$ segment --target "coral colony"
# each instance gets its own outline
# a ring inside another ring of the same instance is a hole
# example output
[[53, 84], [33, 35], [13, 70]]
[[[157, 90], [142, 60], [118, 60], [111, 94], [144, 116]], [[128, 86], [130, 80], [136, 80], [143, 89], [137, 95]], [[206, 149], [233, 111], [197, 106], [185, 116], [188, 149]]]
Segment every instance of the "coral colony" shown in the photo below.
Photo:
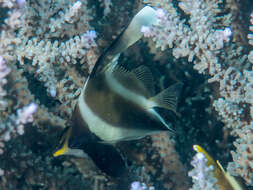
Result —
[[[253, 2], [249, 0], [241, 1], [225, 0], [134, 0], [130, 1], [102, 0], [97, 1], [89, 0], [0, 0], [1, 13], [0, 48], [0, 189], [71, 189], [75, 190], [84, 189], [127, 189], [138, 190], [149, 189], [166, 190], [221, 189], [217, 183], [212, 166], [208, 165], [204, 154], [199, 152], [193, 157], [192, 145], [201, 144], [215, 160], [219, 160], [230, 175], [240, 177], [250, 190], [253, 185], [253, 40]], [[141, 26], [143, 38], [120, 57], [118, 64], [132, 68], [145, 64], [154, 74], [155, 85], [157, 93], [178, 81], [184, 84], [178, 107], [178, 116], [165, 110], [159, 110], [166, 120], [174, 126], [175, 134], [162, 133], [153, 135], [134, 142], [123, 142], [115, 145], [126, 161], [130, 172], [129, 176], [122, 179], [113, 179], [101, 172], [88, 157], [81, 159], [73, 157], [55, 158], [52, 155], [60, 133], [67, 124], [85, 82], [98, 58], [120, 33], [135, 14], [147, 4], [155, 9], [158, 22], [152, 26]]]

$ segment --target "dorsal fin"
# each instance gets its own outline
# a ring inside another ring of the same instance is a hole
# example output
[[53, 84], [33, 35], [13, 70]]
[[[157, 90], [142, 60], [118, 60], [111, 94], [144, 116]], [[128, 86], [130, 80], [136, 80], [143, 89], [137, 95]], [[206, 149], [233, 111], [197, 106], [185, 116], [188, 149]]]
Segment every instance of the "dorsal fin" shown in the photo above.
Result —
[[[148, 98], [151, 96], [149, 91], [142, 82], [142, 81], [138, 79], [136, 75], [131, 71], [129, 71], [125, 68], [120, 66], [114, 66], [116, 67], [112, 68], [111, 73], [112, 77], [122, 86], [128, 90], [133, 92], [139, 95], [141, 95]], [[117, 88], [116, 85], [115, 88]]]
[[146, 6], [140, 10], [134, 17], [131, 21], [130, 23], [122, 32], [113, 42], [99, 58], [96, 63], [94, 67], [90, 76], [91, 77], [95, 76], [98, 73], [106, 71], [104, 69], [106, 65], [110, 64], [114, 57], [120, 54], [137, 41], [144, 35], [141, 31], [141, 27], [144, 26], [151, 26], [155, 23], [157, 22], [156, 11], [152, 8], [148, 6]]
[[159, 93], [155, 96], [150, 98], [150, 100], [154, 103], [153, 106], [156, 107], [164, 108], [170, 110], [171, 110], [177, 114], [176, 110], [177, 106], [178, 98], [182, 88], [182, 83], [177, 83], [165, 89]]
[[152, 96], [154, 93], [154, 86], [153, 77], [151, 72], [148, 67], [147, 67], [143, 65], [140, 66], [131, 71], [136, 77], [137, 79], [141, 81], [141, 82], [149, 92]]

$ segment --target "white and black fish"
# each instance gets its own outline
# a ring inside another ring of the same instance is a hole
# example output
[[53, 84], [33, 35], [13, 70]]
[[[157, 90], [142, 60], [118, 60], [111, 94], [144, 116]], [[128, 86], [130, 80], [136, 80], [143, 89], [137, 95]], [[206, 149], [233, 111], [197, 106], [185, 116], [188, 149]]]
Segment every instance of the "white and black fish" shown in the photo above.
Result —
[[171, 128], [157, 112], [154, 108], [159, 107], [171, 110], [175, 112], [179, 93], [182, 85], [178, 83], [169, 87], [158, 94], [154, 95], [152, 75], [147, 67], [141, 66], [133, 70], [129, 71], [124, 68], [117, 65], [117, 60], [120, 54], [142, 37], [141, 26], [150, 26], [156, 22], [156, 14], [153, 8], [146, 6], [136, 14], [128, 26], [98, 60], [84, 86], [72, 116], [72, 125], [66, 129], [60, 143], [59, 150], [54, 153], [54, 156], [65, 155], [86, 156], [86, 153], [93, 159], [100, 169], [113, 176], [117, 176], [121, 171], [114, 168], [116, 162], [124, 169], [124, 163], [118, 152], [110, 145], [120, 141], [133, 140], [138, 139], [150, 134], [162, 131], [172, 131]]

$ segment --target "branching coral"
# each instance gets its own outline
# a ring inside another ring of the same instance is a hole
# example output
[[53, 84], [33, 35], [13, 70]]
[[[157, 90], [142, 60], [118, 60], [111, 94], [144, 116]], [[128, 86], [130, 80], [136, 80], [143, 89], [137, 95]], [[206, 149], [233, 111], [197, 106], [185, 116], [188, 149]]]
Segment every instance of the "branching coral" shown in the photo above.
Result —
[[[214, 0], [210, 1], [200, 0], [196, 1], [190, 0], [183, 0], [179, 2], [177, 9], [173, 1], [163, 0], [152, 4], [157, 7], [157, 16], [160, 22], [151, 28], [143, 28], [143, 33], [154, 40], [157, 48], [164, 50], [167, 48], [172, 48], [173, 56], [177, 59], [181, 57], [187, 57], [189, 62], [193, 62], [195, 68], [199, 73], [208, 74], [210, 83], [217, 82], [219, 85], [219, 90], [218, 99], [214, 99], [213, 106], [227, 127], [232, 129], [232, 134], [239, 137], [235, 144], [237, 151], [232, 153], [234, 162], [230, 166], [231, 170], [234, 170], [233, 174], [242, 176], [249, 184], [253, 185], [251, 150], [252, 142], [251, 132], [252, 126], [252, 113], [253, 99], [252, 94], [253, 90], [252, 81], [252, 63], [251, 58], [252, 50], [248, 55], [243, 53], [241, 45], [238, 41], [231, 39], [232, 42], [228, 43], [232, 33], [231, 29], [227, 27], [232, 26], [233, 19], [226, 15], [220, 7], [225, 7], [225, 2]], [[190, 18], [181, 19], [179, 8]], [[252, 35], [248, 34], [249, 43], [251, 45]], [[217, 16], [223, 14], [223, 17]], [[251, 25], [250, 30], [253, 30]]]
[[192, 163], [191, 161], [191, 165], [195, 168], [189, 172], [189, 176], [191, 176], [194, 184], [192, 188], [190, 190], [200, 189], [203, 190], [219, 190], [219, 188], [217, 184], [216, 186], [217, 180], [214, 176], [213, 172], [214, 168], [211, 166], [207, 166], [207, 160], [204, 155], [205, 154], [199, 153], [197, 153], [194, 157]]
[[[91, 68], [94, 64], [96, 56], [93, 49], [96, 45], [95, 41], [96, 35], [95, 31], [90, 30], [88, 22], [89, 19], [87, 6], [85, 2], [63, 1], [45, 1], [41, 2], [31, 1], [26, 1], [23, 8], [16, 3], [8, 4], [4, 1], [2, 4], [3, 7], [9, 7], [7, 14], [9, 15], [2, 25], [1, 38], [1, 46], [0, 51], [2, 56], [12, 67], [12, 74], [14, 75], [18, 68], [18, 73], [29, 76], [41, 82], [47, 89], [48, 94], [54, 98], [60, 100], [66, 107], [65, 112], [70, 114], [71, 103], [78, 94], [80, 88], [84, 81], [80, 75], [75, 65], [79, 63], [81, 67]], [[20, 96], [22, 93], [18, 91], [19, 97], [15, 103], [9, 106], [18, 108], [25, 102]], [[28, 92], [22, 96], [30, 96], [28, 85], [32, 82], [27, 80], [26, 85], [22, 87]], [[15, 82], [11, 75], [10, 80], [6, 86], [10, 85]], [[6, 103], [9, 105], [11, 100], [6, 97]], [[29, 100], [34, 101], [33, 96]], [[81, 18], [82, 22], [78, 22]], [[11, 92], [11, 88], [7, 90]], [[84, 62], [86, 63], [84, 67]]]
[[[89, 71], [95, 63], [96, 55], [95, 51], [96, 43], [95, 44], [96, 33], [90, 26], [88, 22], [90, 20], [89, 11], [86, 1], [30, 1], [0, 1], [3, 19], [1, 21], [0, 45], [1, 63], [0, 75], [1, 83], [0, 87], [1, 91], [0, 138], [0, 149], [2, 158], [10, 163], [26, 157], [20, 171], [24, 175], [28, 175], [29, 162], [35, 162], [36, 156], [24, 144], [22, 148], [11, 146], [13, 140], [17, 139], [17, 135], [22, 135], [26, 130], [24, 125], [32, 121], [37, 127], [36, 131], [40, 130], [43, 131], [47, 130], [45, 126], [65, 127], [66, 117], [71, 113], [71, 109], [75, 99], [78, 95], [80, 87], [83, 85], [85, 78], [84, 70]], [[18, 175], [15, 171], [15, 164], [10, 164], [4, 161], [0, 166], [4, 169], [0, 172], [5, 180], [1, 182], [1, 189], [6, 188], [17, 188], [16, 180]], [[13, 178], [13, 182], [10, 186], [5, 181]], [[37, 158], [37, 163], [50, 163], [44, 162], [41, 158]], [[50, 109], [50, 105], [47, 100], [51, 101], [55, 108]], [[80, 68], [84, 68], [82, 72], [78, 72]], [[55, 129], [51, 128], [51, 132], [55, 133]], [[7, 145], [2, 144], [8, 140], [9, 141]], [[21, 188], [26, 188], [24, 183]], [[17, 153], [9, 155], [13, 151]], [[37, 90], [33, 87], [37, 85]], [[53, 170], [47, 173], [53, 173]]]
[[[188, 189], [190, 185], [186, 175], [191, 155], [186, 148], [183, 154], [174, 150], [182, 141], [191, 147], [192, 143], [199, 140], [206, 141], [205, 137], [209, 136], [207, 144], [214, 141], [221, 144], [217, 153], [219, 157], [221, 151], [231, 149], [230, 140], [225, 134], [229, 133], [237, 137], [234, 143], [235, 149], [232, 153], [233, 160], [228, 167], [231, 174], [242, 176], [249, 185], [253, 185], [252, 151], [253, 87], [253, 78], [252, 69], [253, 57], [252, 26], [245, 32], [244, 23], [240, 23], [240, 16], [245, 20], [249, 19], [253, 26], [253, 15], [246, 11], [242, 17], [240, 8], [249, 0], [244, 2], [215, 0], [183, 0], [179, 1], [169, 0], [142, 1], [138, 0], [132, 1], [100, 0], [96, 1], [56, 0], [39, 1], [31, 0], [0, 0], [1, 13], [0, 52], [0, 150], [2, 161], [0, 165], [0, 189], [33, 189], [42, 184], [43, 188], [62, 189], [70, 189], [91, 188], [93, 177], [97, 172], [89, 161], [84, 162], [68, 160], [63, 164], [69, 166], [62, 170], [63, 160], [54, 160], [51, 155], [58, 132], [67, 124], [74, 105], [87, 76], [91, 71], [102, 49], [110, 44], [113, 39], [121, 32], [129, 19], [144, 3], [148, 3], [157, 9], [158, 24], [150, 28], [143, 26], [142, 31], [147, 38], [148, 46], [141, 41], [123, 55], [119, 60], [120, 64], [131, 65], [146, 64], [151, 67], [154, 74], [157, 89], [162, 88], [178, 80], [185, 83], [185, 89], [182, 94], [185, 99], [180, 102], [179, 111], [183, 116], [176, 120], [183, 121], [177, 125], [189, 126], [188, 133], [180, 132], [180, 126], [176, 130], [180, 139], [172, 140], [173, 135], [162, 134], [152, 136], [151, 140], [140, 143], [135, 156], [140, 158], [132, 161], [129, 155], [135, 145], [129, 145], [128, 152], [125, 157], [134, 163], [133, 166], [145, 165], [145, 170], [143, 176], [148, 176], [147, 184], [153, 186], [157, 189]], [[24, 127], [24, 113], [31, 113], [33, 117], [33, 123]], [[114, 189], [114, 182], [110, 180], [103, 183], [103, 189]], [[224, 135], [215, 133], [215, 131], [221, 132], [219, 120], [224, 123]], [[8, 130], [10, 135], [10, 141], [4, 145], [3, 140]], [[67, 182], [72, 181], [82, 181], [79, 187]], [[135, 180], [146, 182], [145, 180], [131, 178], [128, 185]], [[74, 165], [78, 166], [84, 176], [83, 178]], [[206, 121], [207, 127], [201, 125], [201, 119]], [[26, 182], [22, 185], [18, 184], [21, 178]], [[170, 115], [165, 115], [166, 120], [171, 120]], [[224, 152], [226, 163], [229, 156]], [[25, 129], [24, 136], [19, 136]], [[202, 131], [201, 136], [195, 131]], [[149, 47], [151, 54], [146, 53]], [[180, 177], [184, 183], [176, 179]], [[22, 159], [21, 165], [16, 164]], [[29, 112], [25, 112], [28, 105]]]

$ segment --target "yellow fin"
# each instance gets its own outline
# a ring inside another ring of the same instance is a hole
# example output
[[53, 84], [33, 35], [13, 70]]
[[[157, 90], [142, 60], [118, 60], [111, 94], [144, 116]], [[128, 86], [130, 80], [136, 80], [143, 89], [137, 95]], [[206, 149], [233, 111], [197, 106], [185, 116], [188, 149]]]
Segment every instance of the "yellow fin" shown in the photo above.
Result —
[[[227, 184], [228, 182], [229, 184], [228, 186], [228, 183], [227, 185], [229, 188], [229, 185], [231, 186], [233, 188], [230, 190], [243, 190], [245, 189], [244, 185], [239, 182], [234, 176], [232, 176], [227, 172], [226, 172], [218, 160], [216, 162], [218, 166], [219, 166], [223, 173], [227, 181]], [[220, 184], [224, 186], [225, 186], [224, 182], [223, 184]], [[224, 188], [224, 189], [228, 189], [228, 188]]]
[[207, 166], [211, 166], [210, 165], [218, 167], [217, 166], [217, 165], [215, 161], [213, 159], [201, 146], [197, 145], [193, 145], [193, 149], [197, 152], [202, 153], [204, 154], [207, 160]]
[[171, 110], [176, 113], [177, 113], [176, 111], [179, 94], [181, 90], [182, 86], [182, 83], [177, 83], [165, 89], [159, 93], [155, 96], [150, 98], [151, 101], [154, 102], [154, 107], [158, 107], [163, 108], [170, 110]]
[[223, 173], [225, 174], [226, 172], [223, 167], [217, 159], [216, 162], [216, 163]]
[[55, 157], [56, 157], [66, 154], [67, 150], [68, 152], [68, 147], [65, 143], [64, 146], [58, 150], [52, 155]]
[[193, 148], [196, 151], [204, 154], [207, 160], [207, 166], [211, 166], [210, 165], [214, 167], [214, 176], [217, 180], [217, 183], [220, 189], [223, 190], [244, 190], [244, 189], [233, 176], [230, 176], [228, 172], [226, 172], [218, 160], [215, 162], [213, 158], [200, 146], [198, 145], [194, 145]]
[[60, 141], [60, 144], [64, 143], [62, 147], [57, 150], [53, 155], [55, 157], [56, 157], [66, 154], [68, 151], [69, 150], [68, 145], [69, 138], [72, 130], [70, 126], [65, 132], [65, 135], [64, 133]]

